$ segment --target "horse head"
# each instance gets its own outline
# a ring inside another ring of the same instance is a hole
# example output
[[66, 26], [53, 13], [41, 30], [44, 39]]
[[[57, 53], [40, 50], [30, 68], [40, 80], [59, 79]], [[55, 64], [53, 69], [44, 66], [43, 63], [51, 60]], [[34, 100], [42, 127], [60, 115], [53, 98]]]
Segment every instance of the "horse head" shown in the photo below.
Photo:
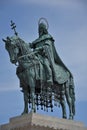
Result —
[[[22, 40], [17, 36], [13, 36], [11, 37], [7, 37], [6, 39], [2, 39], [5, 43], [5, 47], [9, 54], [11, 63], [16, 64], [18, 61], [18, 57], [22, 54], [20, 52], [21, 48], [20, 50], [20, 45], [22, 42], [25, 42]], [[20, 42], [21, 42], [21, 43], [20, 43]]]
[[5, 47], [9, 54], [11, 63], [16, 64], [18, 60], [17, 61], [20, 50], [18, 46], [18, 44], [19, 38], [17, 36], [13, 36], [11, 37], [7, 37], [6, 39], [2, 39], [5, 43]]

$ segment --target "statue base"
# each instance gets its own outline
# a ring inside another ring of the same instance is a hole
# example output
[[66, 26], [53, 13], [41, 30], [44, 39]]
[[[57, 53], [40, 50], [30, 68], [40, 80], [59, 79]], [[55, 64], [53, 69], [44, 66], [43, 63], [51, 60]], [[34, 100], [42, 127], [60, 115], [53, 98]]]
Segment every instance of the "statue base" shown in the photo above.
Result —
[[8, 124], [5, 124], [0, 126], [0, 130], [87, 130], [87, 128], [85, 127], [83, 123], [71, 120], [64, 119], [60, 119], [55, 117], [44, 115], [39, 114], [30, 112], [31, 113], [20, 116], [12, 118], [10, 120]]

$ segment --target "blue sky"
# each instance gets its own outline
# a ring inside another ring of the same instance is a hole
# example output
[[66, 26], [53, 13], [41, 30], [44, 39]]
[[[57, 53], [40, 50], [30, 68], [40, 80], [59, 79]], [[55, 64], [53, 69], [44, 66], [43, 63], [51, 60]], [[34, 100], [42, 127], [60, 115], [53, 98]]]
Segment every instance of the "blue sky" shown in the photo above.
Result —
[[[16, 23], [17, 27], [17, 31], [20, 37], [26, 41], [27, 43], [31, 42], [37, 38], [38, 36], [38, 21], [40, 17], [44, 17], [48, 20], [49, 26], [49, 33], [54, 37], [55, 41], [55, 45], [58, 53], [61, 58], [65, 64], [70, 70], [73, 74], [75, 83], [76, 103], [76, 111], [77, 111], [76, 115], [75, 120], [84, 122], [87, 126], [87, 111], [86, 113], [87, 107], [87, 88], [86, 84], [87, 78], [86, 74], [87, 72], [87, 22], [87, 1], [85, 0], [43, 0], [45, 1], [37, 0], [0, 0], [0, 104], [1, 102], [0, 109], [0, 124], [8, 122], [9, 118], [21, 114], [23, 108], [22, 93], [20, 92], [19, 83], [18, 79], [15, 73], [16, 66], [10, 63], [9, 57], [7, 52], [4, 47], [4, 43], [2, 42], [2, 38], [13, 35], [13, 32], [10, 27], [10, 21], [12, 20]], [[60, 109], [62, 108], [58, 108], [58, 115], [57, 115], [57, 111], [56, 108], [53, 114], [61, 117], [61, 114]], [[48, 114], [52, 115], [51, 113]]]

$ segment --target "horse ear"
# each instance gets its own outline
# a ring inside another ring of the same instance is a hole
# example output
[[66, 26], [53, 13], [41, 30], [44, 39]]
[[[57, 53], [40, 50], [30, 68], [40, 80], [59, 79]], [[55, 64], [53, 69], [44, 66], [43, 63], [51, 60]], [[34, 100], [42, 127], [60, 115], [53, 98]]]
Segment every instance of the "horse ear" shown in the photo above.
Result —
[[10, 39], [7, 35], [6, 39], [7, 37], [7, 40], [11, 40]]
[[6, 40], [4, 39], [1, 40], [4, 41], [6, 44]]

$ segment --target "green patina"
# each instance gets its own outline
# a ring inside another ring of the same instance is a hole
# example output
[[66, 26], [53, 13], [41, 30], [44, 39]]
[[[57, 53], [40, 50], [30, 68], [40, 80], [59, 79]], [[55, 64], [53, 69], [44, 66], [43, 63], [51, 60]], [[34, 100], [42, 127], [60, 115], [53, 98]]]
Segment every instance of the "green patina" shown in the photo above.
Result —
[[46, 23], [41, 22], [38, 27], [39, 37], [31, 43], [28, 44], [23, 41], [18, 35], [18, 34], [15, 29], [15, 24], [12, 23], [12, 20], [11, 22], [11, 26], [13, 27], [15, 34], [15, 36], [9, 37], [8, 36], [6, 40], [2, 39], [5, 43], [5, 47], [8, 52], [10, 57], [10, 61], [14, 64], [18, 64], [17, 65], [16, 73], [18, 77], [20, 82], [20, 86], [24, 95], [24, 110], [22, 114], [28, 113], [28, 102], [30, 106], [32, 111], [36, 112], [36, 107], [37, 105], [37, 110], [39, 105], [42, 107], [40, 108], [48, 111], [48, 108], [51, 108], [51, 111], [53, 111], [53, 100], [58, 106], [58, 103], [62, 106], [63, 118], [67, 118], [66, 114], [66, 110], [65, 99], [66, 98], [67, 103], [69, 107], [69, 119], [73, 119], [73, 118], [75, 114], [75, 100], [74, 83], [72, 74], [62, 61], [57, 52], [55, 47], [54, 42], [55, 41], [52, 36], [48, 33], [48, 27], [46, 24]]

